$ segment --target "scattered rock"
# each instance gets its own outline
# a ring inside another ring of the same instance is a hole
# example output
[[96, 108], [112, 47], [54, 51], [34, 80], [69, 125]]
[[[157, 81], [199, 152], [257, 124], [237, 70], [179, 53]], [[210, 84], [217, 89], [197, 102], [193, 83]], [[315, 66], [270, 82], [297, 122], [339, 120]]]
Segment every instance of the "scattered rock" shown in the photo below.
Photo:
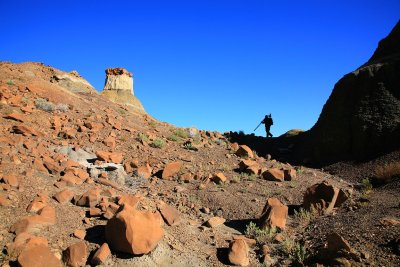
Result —
[[218, 184], [221, 183], [223, 183], [227, 181], [227, 179], [223, 173], [216, 173], [212, 178], [213, 181]]
[[62, 204], [67, 203], [71, 201], [74, 195], [74, 192], [68, 189], [65, 189], [59, 192], [54, 195], [54, 199], [55, 199], [60, 203]]
[[297, 175], [297, 173], [295, 169], [291, 168], [292, 169], [285, 169], [284, 172], [284, 180], [287, 181], [291, 181], [295, 179], [296, 179]]
[[305, 209], [309, 210], [314, 209], [323, 213], [327, 214], [332, 212], [334, 207], [338, 207], [347, 200], [347, 196], [342, 190], [337, 188], [325, 182], [322, 183], [313, 185], [307, 189], [304, 195], [303, 200], [303, 205]]
[[249, 264], [249, 248], [247, 244], [244, 240], [238, 239], [239, 240], [234, 240], [230, 245], [228, 257], [231, 264], [238, 266], [248, 266]]
[[281, 170], [276, 168], [272, 168], [267, 170], [262, 173], [262, 177], [267, 180], [271, 181], [275, 181], [280, 182], [284, 181], [284, 172]]
[[170, 226], [174, 225], [178, 225], [180, 222], [181, 221], [180, 214], [175, 208], [167, 204], [164, 203], [160, 205], [159, 210], [166, 223]]
[[220, 217], [213, 217], [209, 219], [206, 223], [207, 226], [213, 228], [218, 226], [224, 224], [226, 220], [224, 218]]
[[240, 157], [245, 158], [254, 158], [254, 155], [252, 150], [246, 145], [240, 145], [235, 154]]
[[111, 252], [107, 243], [103, 243], [100, 248], [96, 251], [92, 258], [91, 262], [93, 265], [97, 265], [104, 264], [107, 260], [108, 258], [111, 254]]
[[69, 266], [76, 267], [81, 266], [85, 266], [87, 259], [88, 255], [88, 251], [86, 243], [84, 241], [80, 241], [78, 242], [73, 244], [67, 248], [64, 252], [64, 259], [65, 263]]
[[147, 254], [155, 248], [164, 235], [164, 230], [162, 229], [160, 224], [161, 218], [159, 214], [146, 211], [141, 211], [133, 209], [130, 205], [125, 205], [116, 215], [116, 216], [109, 220], [105, 229], [105, 234], [107, 242], [110, 246], [114, 250], [136, 255]]
[[286, 222], [288, 214], [288, 207], [280, 202], [277, 198], [268, 198], [259, 221], [262, 228], [266, 228], [277, 227], [281, 229], [284, 229], [286, 225]]
[[86, 231], [82, 229], [79, 229], [75, 230], [73, 234], [74, 236], [75, 237], [79, 239], [83, 239], [82, 240], [84, 239], [86, 235]]
[[169, 179], [176, 175], [179, 172], [183, 165], [182, 162], [177, 161], [169, 163], [165, 166], [163, 171], [162, 174], [162, 179]]
[[19, 256], [17, 262], [18, 266], [25, 267], [37, 267], [41, 266], [52, 267], [61, 267], [61, 261], [55, 257], [55, 256], [46, 245], [40, 244], [33, 246], [23, 250]]

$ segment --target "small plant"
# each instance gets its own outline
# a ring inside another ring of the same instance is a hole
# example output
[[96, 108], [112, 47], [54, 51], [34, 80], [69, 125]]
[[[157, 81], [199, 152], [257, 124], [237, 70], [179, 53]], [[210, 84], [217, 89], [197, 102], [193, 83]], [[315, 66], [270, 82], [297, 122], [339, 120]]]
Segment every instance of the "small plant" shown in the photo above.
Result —
[[184, 148], [188, 150], [197, 151], [198, 149], [196, 147], [195, 148], [191, 142], [185, 142], [183, 145]]
[[192, 137], [193, 139], [193, 143], [196, 144], [200, 144], [201, 142], [201, 138], [200, 134], [196, 133], [198, 134], [196, 134]]
[[121, 116], [125, 116], [126, 115], [126, 111], [127, 110], [120, 108], [117, 110], [118, 112]]
[[309, 211], [306, 210], [302, 208], [301, 207], [299, 211], [294, 210], [294, 217], [300, 221], [307, 224], [313, 219], [313, 214]]
[[143, 142], [148, 142], [149, 140], [148, 136], [146, 134], [142, 133], [138, 133], [137, 138], [138, 141]]
[[363, 179], [361, 183], [362, 185], [362, 189], [364, 193], [367, 193], [371, 191], [373, 186], [372, 185], [369, 179], [368, 178], [364, 178], [366, 179]]
[[255, 174], [251, 174], [243, 172], [240, 175], [242, 180], [256, 181], [254, 180], [256, 180], [258, 176]]
[[277, 228], [275, 227], [268, 228], [264, 229], [259, 228], [254, 222], [251, 222], [246, 226], [245, 235], [251, 238], [255, 238], [259, 243], [261, 243], [267, 239], [272, 239], [273, 237], [277, 232]]
[[307, 249], [304, 245], [300, 243], [290, 239], [286, 239], [282, 244], [284, 251], [289, 257], [292, 260], [299, 263], [303, 263], [306, 259], [308, 255]]
[[56, 105], [54, 103], [50, 102], [45, 99], [41, 98], [37, 98], [35, 101], [35, 104], [36, 108], [49, 112], [54, 112], [52, 111], [58, 110], [62, 112], [66, 112], [68, 109], [68, 105], [60, 103]]
[[163, 142], [165, 141], [159, 138], [157, 138], [149, 145], [155, 148], [161, 148], [163, 147], [165, 143]]
[[187, 138], [188, 138], [188, 133], [184, 130], [186, 129], [178, 128], [177, 128], [174, 133], [177, 136], [184, 139]]
[[7, 85], [11, 86], [15, 84], [12, 80], [8, 80], [7, 83]]
[[158, 126], [157, 125], [155, 121], [151, 121], [149, 124], [149, 128], [150, 127], [154, 129]]
[[173, 134], [168, 137], [167, 138], [168, 140], [173, 141], [174, 141], [174, 142], [178, 140], [178, 136], [174, 134]]
[[232, 182], [230, 183], [239, 183], [241, 180], [241, 176], [237, 175], [234, 175], [230, 181]]

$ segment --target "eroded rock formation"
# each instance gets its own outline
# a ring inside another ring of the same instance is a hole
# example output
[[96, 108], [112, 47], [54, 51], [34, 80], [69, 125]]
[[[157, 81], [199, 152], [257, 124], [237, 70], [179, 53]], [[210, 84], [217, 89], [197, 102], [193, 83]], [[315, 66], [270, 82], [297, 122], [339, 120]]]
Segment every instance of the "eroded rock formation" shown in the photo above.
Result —
[[109, 68], [105, 70], [106, 74], [106, 79], [104, 89], [101, 93], [112, 101], [118, 103], [127, 105], [140, 112], [144, 112], [144, 109], [140, 101], [134, 96], [133, 81], [133, 74], [125, 69], [123, 68]]

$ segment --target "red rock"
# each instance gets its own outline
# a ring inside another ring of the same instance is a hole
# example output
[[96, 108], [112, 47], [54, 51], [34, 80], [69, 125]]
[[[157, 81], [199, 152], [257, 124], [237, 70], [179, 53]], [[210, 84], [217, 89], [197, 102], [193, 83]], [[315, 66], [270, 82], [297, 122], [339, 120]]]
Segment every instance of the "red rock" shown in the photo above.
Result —
[[220, 217], [213, 217], [209, 219], [206, 223], [207, 226], [213, 228], [218, 226], [224, 224], [224, 223], [226, 220], [224, 218]]
[[150, 178], [152, 173], [152, 169], [149, 164], [144, 165], [146, 166], [141, 166], [137, 168], [136, 173], [138, 176], [144, 179], [146, 179]]
[[98, 208], [94, 207], [91, 207], [89, 210], [89, 216], [92, 217], [96, 217], [101, 216], [102, 212], [102, 210]]
[[183, 165], [181, 162], [177, 161], [169, 163], [165, 166], [163, 171], [162, 174], [162, 179], [167, 179], [171, 178], [177, 174], [179, 172]]
[[284, 170], [284, 180], [286, 181], [290, 181], [294, 179], [296, 179], [297, 175], [297, 173], [295, 169], [291, 168], [292, 169], [288, 169]]
[[35, 213], [42, 209], [46, 206], [47, 206], [48, 201], [48, 197], [46, 196], [40, 196], [38, 197], [37, 197], [29, 204], [27, 208], [27, 212], [35, 212]]
[[84, 239], [86, 235], [86, 231], [82, 229], [79, 229], [75, 230], [73, 234], [74, 236], [75, 237], [79, 239], [83, 239], [82, 240]]
[[239, 148], [239, 144], [236, 142], [234, 143], [232, 143], [231, 146], [232, 150], [236, 152]]
[[130, 205], [125, 205], [120, 212], [117, 213], [116, 216], [109, 220], [106, 226], [105, 231], [106, 239], [111, 248], [115, 250], [136, 255], [146, 254], [153, 250], [157, 246], [158, 242], [163, 238], [164, 232], [160, 224], [161, 219], [159, 214], [146, 211], [140, 211], [133, 209]]
[[129, 159], [124, 162], [124, 168], [126, 173], [131, 173], [135, 170], [134, 169], [138, 168], [139, 162], [138, 164], [138, 160], [134, 159]]
[[314, 209], [318, 211], [322, 212], [326, 214], [331, 213], [335, 207], [339, 207], [341, 204], [347, 200], [346, 194], [340, 189], [333, 186], [326, 182], [322, 182], [324, 183], [316, 184], [308, 188], [305, 193], [303, 199], [303, 205], [305, 209], [309, 210]]
[[32, 233], [39, 231], [41, 229], [46, 226], [53, 225], [56, 223], [55, 210], [50, 206], [45, 206], [39, 213], [39, 215], [30, 216], [22, 218], [11, 226], [10, 231], [13, 232], [18, 235], [19, 234], [23, 232], [27, 232]]
[[349, 252], [354, 252], [347, 240], [346, 241], [343, 237], [336, 233], [332, 233], [327, 236], [327, 250], [334, 253], [341, 251], [341, 250]]
[[254, 155], [251, 149], [246, 145], [240, 145], [238, 149], [235, 154], [240, 157], [245, 158], [254, 158]]
[[101, 160], [108, 162], [110, 162], [118, 164], [122, 162], [123, 160], [123, 154], [118, 152], [97, 151], [96, 151], [96, 156]]
[[43, 173], [48, 173], [48, 172], [47, 168], [43, 165], [43, 161], [40, 160], [36, 158], [33, 162], [33, 165], [34, 169]]
[[19, 107], [21, 108], [19, 109], [25, 113], [33, 113], [33, 106], [26, 106], [24, 107]]
[[159, 210], [166, 223], [170, 226], [174, 225], [178, 225], [181, 221], [180, 213], [173, 207], [169, 205], [164, 203], [159, 208]]
[[244, 240], [249, 246], [253, 246], [256, 245], [257, 241], [256, 240], [251, 238], [247, 238], [246, 236], [240, 235], [238, 236], [233, 236], [233, 240]]
[[55, 256], [50, 250], [48, 247], [42, 244], [38, 244], [38, 245], [33, 246], [22, 251], [18, 258], [17, 262], [18, 266], [23, 267], [39, 267], [43, 266], [50, 267], [61, 267], [61, 261], [55, 257]]
[[62, 169], [58, 164], [58, 163], [51, 158], [47, 156], [44, 156], [43, 159], [43, 164], [51, 174], [59, 174], [62, 170]]
[[248, 266], [249, 264], [249, 248], [247, 244], [244, 240], [234, 240], [230, 245], [228, 257], [231, 264], [238, 266]]
[[44, 135], [38, 131], [37, 131], [30, 127], [23, 125], [16, 125], [18, 126], [13, 126], [13, 132], [17, 134], [21, 134], [25, 136], [36, 136], [41, 137]]
[[139, 196], [127, 194], [125, 194], [120, 197], [118, 201], [118, 205], [129, 205], [133, 208], [136, 208], [137, 206], [137, 205], [141, 199], [141, 197]]
[[21, 122], [24, 122], [25, 120], [25, 116], [22, 114], [15, 111], [11, 111], [13, 112], [3, 117], [6, 119], [9, 119]]
[[91, 122], [85, 122], [84, 125], [86, 127], [89, 129], [93, 132], [97, 132], [99, 131], [104, 127], [103, 124]]
[[284, 229], [286, 225], [286, 222], [288, 214], [288, 207], [280, 202], [277, 198], [268, 198], [260, 219], [260, 223], [262, 228], [268, 228], [277, 227], [281, 229]]
[[111, 252], [107, 243], [103, 243], [100, 248], [96, 251], [92, 258], [91, 262], [93, 265], [97, 265], [104, 264], [109, 256], [111, 255]]
[[192, 174], [190, 173], [186, 173], [180, 176], [180, 180], [181, 180], [187, 183], [188, 182], [191, 180], [192, 180]]
[[66, 139], [72, 139], [76, 138], [77, 130], [71, 127], [64, 127], [60, 132], [59, 130], [58, 137]]
[[79, 206], [94, 207], [99, 203], [100, 199], [101, 189], [99, 188], [92, 188], [86, 192], [77, 200], [75, 204]]
[[19, 186], [19, 182], [17, 176], [12, 174], [8, 175], [6, 175], [2, 178], [5, 183], [13, 187], [17, 187]]
[[67, 185], [71, 186], [75, 185], [79, 185], [83, 183], [83, 180], [79, 178], [79, 177], [75, 175], [71, 172], [67, 172], [64, 176], [61, 177], [61, 181], [63, 181], [67, 183]]
[[0, 206], [2, 206], [6, 207], [11, 206], [11, 201], [7, 199], [8, 198], [2, 195], [0, 195]]
[[73, 168], [80, 167], [80, 164], [77, 162], [73, 160], [69, 159], [64, 163], [66, 164], [64, 164], [66, 168]]
[[227, 181], [227, 179], [223, 173], [216, 173], [212, 178], [212, 180], [216, 183], [223, 183]]
[[86, 243], [84, 241], [80, 241], [70, 246], [64, 251], [64, 255], [65, 263], [69, 266], [76, 267], [81, 266], [85, 266], [86, 264], [87, 259], [88, 255], [88, 251]]
[[262, 177], [266, 180], [272, 181], [276, 181], [280, 182], [284, 181], [284, 173], [282, 170], [275, 168], [271, 168], [262, 173]]
[[58, 202], [62, 204], [67, 203], [71, 201], [75, 193], [68, 189], [65, 189], [55, 194], [54, 197]]
[[113, 149], [115, 148], [116, 142], [116, 141], [115, 137], [109, 136], [102, 142], [105, 144], [105, 145]]
[[116, 189], [119, 189], [120, 187], [116, 182], [108, 180], [104, 178], [99, 178], [95, 180], [97, 181], [95, 182], [108, 186], [110, 186]]

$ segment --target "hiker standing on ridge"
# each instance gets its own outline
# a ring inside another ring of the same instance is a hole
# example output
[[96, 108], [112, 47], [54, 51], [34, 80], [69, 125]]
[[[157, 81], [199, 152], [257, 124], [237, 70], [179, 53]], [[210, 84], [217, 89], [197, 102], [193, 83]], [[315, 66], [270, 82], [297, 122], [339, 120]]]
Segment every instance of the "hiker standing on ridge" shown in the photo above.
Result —
[[267, 139], [269, 137], [273, 137], [273, 136], [270, 132], [270, 128], [273, 124], [273, 122], [271, 114], [268, 115], [267, 114], [261, 123], [265, 124], [266, 135]]

